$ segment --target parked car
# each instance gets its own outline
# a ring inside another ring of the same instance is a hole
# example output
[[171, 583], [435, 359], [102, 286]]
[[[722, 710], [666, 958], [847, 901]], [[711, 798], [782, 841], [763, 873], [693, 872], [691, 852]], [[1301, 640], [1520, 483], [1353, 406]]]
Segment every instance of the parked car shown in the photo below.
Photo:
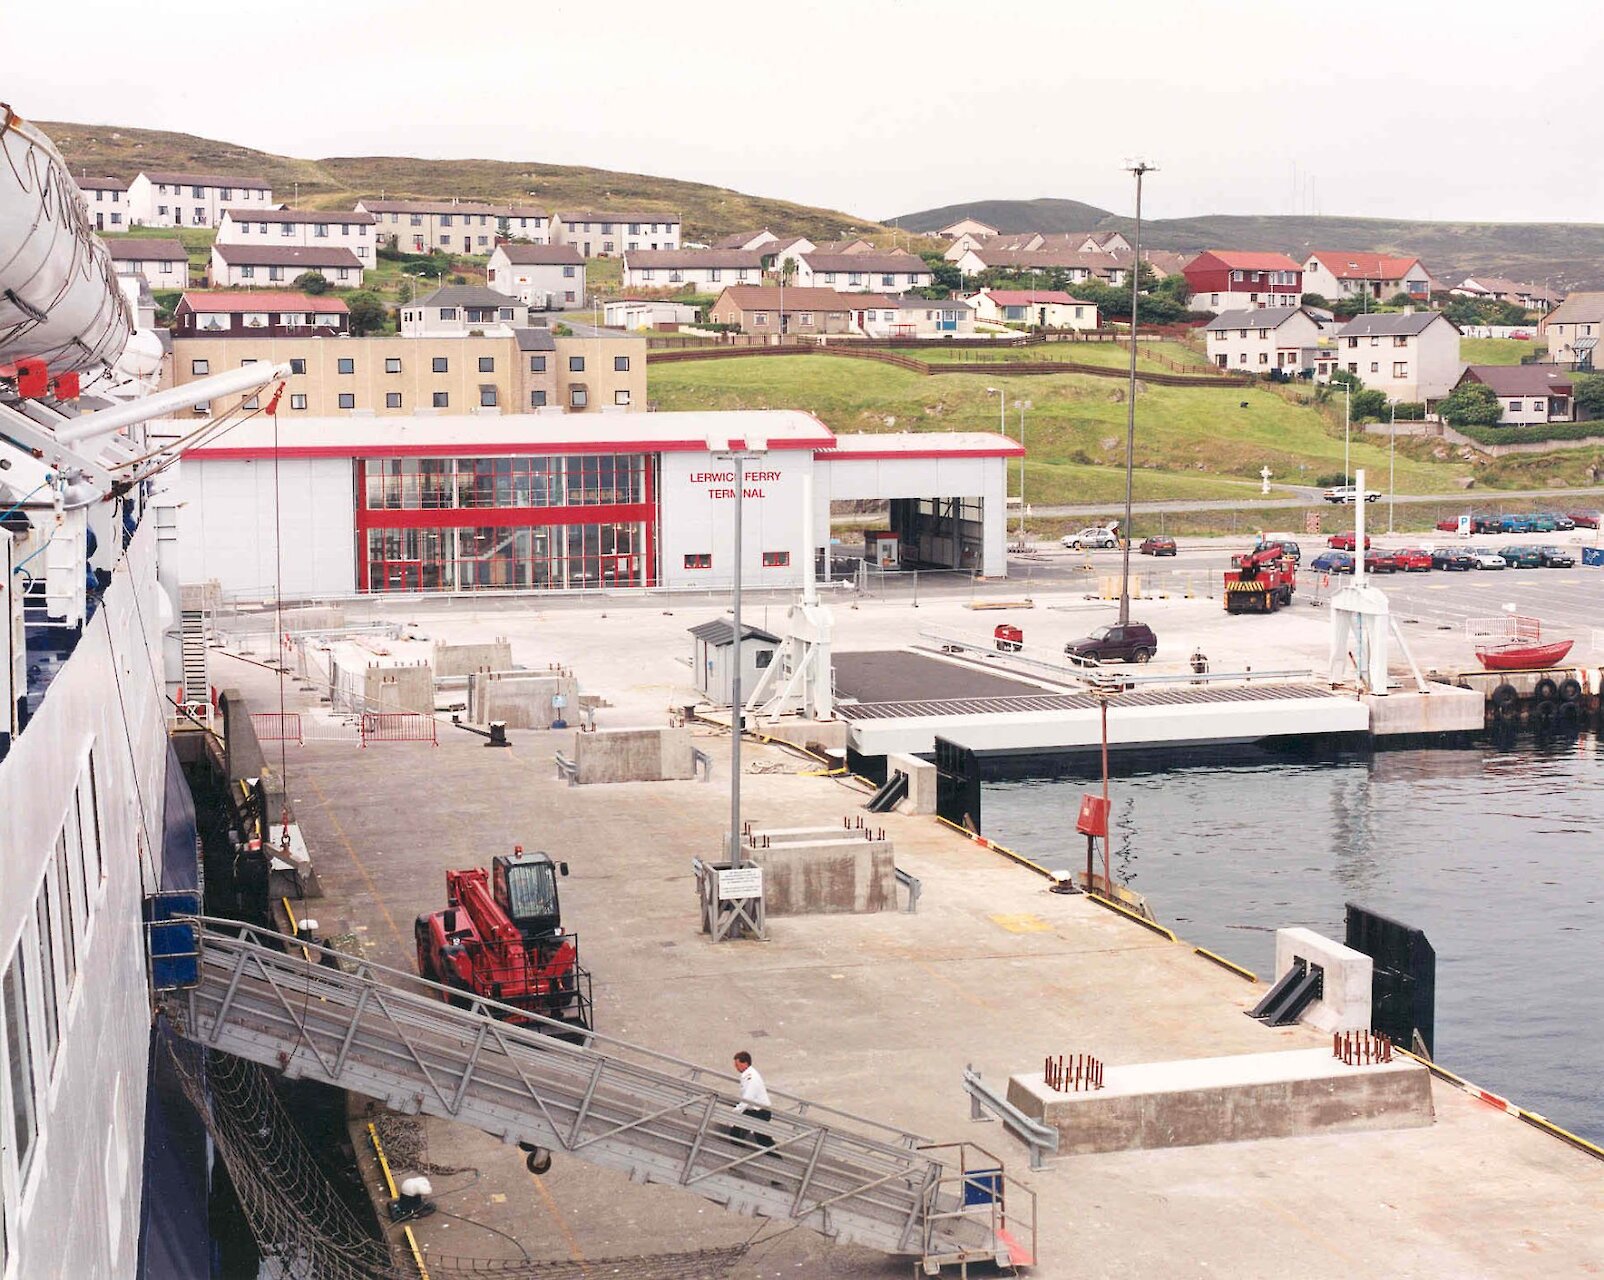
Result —
[[1491, 551], [1477, 549], [1470, 552], [1475, 562], [1475, 568], [1479, 570], [1501, 570], [1508, 567], [1507, 563], [1501, 555]]
[[1512, 340], [1531, 341], [1531, 335], [1529, 332], [1521, 330], [1511, 331], [1508, 337]]
[[1592, 529], [1600, 528], [1601, 512], [1576, 512], [1570, 513], [1569, 517], [1573, 523], [1573, 527]]
[[1543, 527], [1544, 523], [1550, 524], [1551, 528], [1556, 531], [1569, 531], [1575, 529], [1575, 522], [1570, 516], [1553, 512], [1533, 513], [1536, 531], [1549, 531]]
[[1499, 554], [1510, 568], [1535, 568], [1542, 567], [1542, 559], [1537, 547], [1524, 544], [1517, 544], [1499, 548]]
[[1405, 548], [1392, 553], [1397, 562], [1399, 569], [1406, 572], [1429, 571], [1433, 568], [1431, 553], [1420, 548]]
[[1449, 518], [1436, 521], [1435, 530], [1449, 532], [1457, 532], [1459, 527], [1459, 522], [1457, 518]]
[[[1347, 531], [1331, 535], [1328, 539], [1328, 546], [1335, 549], [1349, 551], [1355, 550], [1355, 532]], [[1372, 546], [1370, 537], [1366, 535], [1364, 542], [1364, 549], [1369, 550]]]
[[1508, 533], [1521, 533], [1533, 531], [1531, 516], [1524, 514], [1508, 514], [1500, 517], [1499, 526], [1497, 532]]
[[1366, 573], [1378, 573], [1382, 572], [1393, 573], [1399, 571], [1400, 565], [1396, 557], [1393, 553], [1382, 550], [1367, 550], [1364, 555], [1364, 565]]
[[1277, 533], [1261, 535], [1255, 549], [1260, 549], [1272, 545], [1279, 545], [1284, 555], [1291, 558], [1295, 562], [1301, 562], [1301, 549], [1297, 541], [1290, 536]]
[[1470, 552], [1457, 548], [1439, 548], [1431, 551], [1432, 568], [1453, 571], [1467, 571], [1477, 567], [1474, 556]]
[[1320, 553], [1311, 561], [1310, 566], [1312, 570], [1324, 573], [1352, 573], [1354, 569], [1354, 555], [1348, 552], [1332, 550]]
[[1162, 536], [1150, 536], [1139, 543], [1138, 550], [1140, 554], [1159, 556], [1176, 556], [1178, 552], [1177, 544], [1173, 538]]
[[1529, 517], [1529, 532], [1553, 532], [1557, 530], [1557, 522], [1551, 514], [1535, 513]]
[[1080, 550], [1089, 548], [1108, 549], [1118, 546], [1118, 540], [1111, 529], [1103, 527], [1089, 527], [1072, 534], [1065, 535], [1060, 541], [1064, 547]]
[[[1335, 504], [1346, 503], [1355, 503], [1359, 497], [1357, 487], [1351, 484], [1331, 487], [1325, 490], [1322, 495], [1325, 501]], [[1362, 496], [1367, 503], [1378, 501], [1381, 495], [1379, 490], [1366, 490]]]
[[1574, 556], [1564, 548], [1552, 545], [1541, 545], [1536, 548], [1539, 556], [1540, 562], [1543, 567], [1561, 568], [1570, 568], [1575, 566], [1576, 562]]
[[1097, 628], [1086, 637], [1068, 642], [1065, 647], [1065, 655], [1073, 659], [1102, 661], [1117, 660], [1140, 663], [1147, 663], [1156, 651], [1158, 641], [1154, 632], [1148, 625], [1133, 622], [1123, 625], [1114, 624]]
[[1471, 515], [1471, 531], [1476, 534], [1495, 534], [1501, 532], [1500, 520], [1499, 516], [1481, 513]]

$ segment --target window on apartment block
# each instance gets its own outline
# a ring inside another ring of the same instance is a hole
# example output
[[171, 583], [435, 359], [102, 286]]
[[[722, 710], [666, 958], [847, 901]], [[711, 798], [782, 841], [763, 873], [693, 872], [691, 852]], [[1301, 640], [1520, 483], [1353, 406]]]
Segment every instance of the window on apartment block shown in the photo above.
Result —
[[480, 407], [491, 408], [498, 406], [498, 391], [494, 385], [481, 385], [479, 389], [480, 396], [479, 401]]
[[1357, 337], [1349, 337], [1347, 340], [1347, 344], [1350, 349], [1358, 348], [1358, 341]]
[[328, 238], [331, 233], [331, 229], [330, 224], [314, 224], [314, 238]]
[[576, 273], [575, 271], [575, 267], [571, 265], [567, 265], [563, 267], [562, 272], [564, 278], [574, 278]]
[[1369, 370], [1371, 374], [1375, 374], [1379, 373], [1379, 362], [1373, 360], [1370, 364]]
[[192, 375], [204, 375], [209, 374], [209, 359], [192, 359], [191, 363]]
[[788, 567], [790, 563], [790, 551], [767, 551], [762, 553], [762, 567], [769, 568]]
[[[423, 222], [422, 215], [415, 213], [409, 215], [409, 225], [416, 227], [421, 226]], [[396, 216], [392, 213], [392, 222]]]
[[444, 391], [436, 391], [432, 393], [432, 407], [437, 408], [445, 408], [449, 407], [449, 393]]
[[338, 397], [338, 407], [341, 409], [355, 409], [355, 398], [354, 393], [340, 393]]
[[585, 357], [581, 356], [570, 356], [568, 360], [568, 368], [570, 372], [585, 372]]
[[482, 373], [489, 373], [494, 372], [494, 357], [490, 356], [482, 356], [478, 358], [478, 371]]
[[447, 227], [453, 225], [453, 215], [447, 214], [441, 214], [439, 220], [440, 227]]
[[685, 553], [683, 561], [684, 569], [691, 570], [712, 569], [712, 558], [711, 553]]
[[292, 358], [289, 360], [291, 375], [304, 375], [306, 372], [306, 360], [303, 358]]
[[1347, 371], [1354, 374], [1358, 374], [1358, 366], [1357, 362], [1348, 362], [1347, 367]]
[[583, 409], [588, 407], [588, 391], [585, 387], [575, 386], [570, 389], [570, 408]]
[[399, 374], [402, 370], [402, 365], [401, 358], [397, 357], [387, 357], [385, 360], [385, 372], [388, 374]]
[[[285, 223], [281, 225], [281, 237], [293, 237], [295, 233], [295, 229], [293, 225], [289, 223]], [[262, 230], [265, 235], [265, 223]]]
[[575, 291], [571, 290], [567, 290], [564, 295], [566, 302], [573, 303], [576, 299]]
[[387, 392], [385, 395], [385, 407], [388, 409], [400, 409], [402, 406], [402, 393], [398, 392]]
[[1245, 340], [1248, 336], [1248, 331], [1244, 329], [1239, 331], [1239, 338]]
[[530, 393], [530, 407], [538, 409], [547, 406], [547, 392], [544, 390], [532, 390]]
[[631, 401], [631, 394], [629, 390], [616, 390], [614, 401], [616, 406], [628, 406]]
[[630, 368], [630, 357], [626, 356], [615, 356], [613, 364], [615, 372], [628, 372]]
[[1408, 378], [1408, 366], [1407, 362], [1394, 362], [1392, 376], [1396, 379]]
[[439, 241], [442, 246], [450, 245], [451, 241], [451, 236], [448, 234], [441, 234], [439, 237]]
[[1268, 365], [1269, 361], [1269, 354], [1266, 352], [1259, 352], [1259, 365]]
[[300, 410], [304, 411], [307, 407], [307, 395], [303, 393], [292, 393], [290, 397], [290, 408], [293, 410]]
[[529, 359], [529, 372], [544, 373], [547, 369], [547, 357], [544, 355], [531, 355]]
[[1394, 336], [1392, 345], [1396, 348], [1404, 348], [1408, 346], [1408, 336]]
[[1247, 352], [1239, 352], [1238, 359], [1239, 364], [1247, 364]]
[[432, 372], [438, 374], [444, 374], [448, 372], [448, 358], [437, 356], [432, 358]]
[[337, 358], [337, 370], [340, 375], [350, 375], [354, 374], [354, 358], [347, 357]]
[[1266, 328], [1260, 328], [1258, 331], [1258, 336], [1261, 340], [1269, 338], [1269, 330]]

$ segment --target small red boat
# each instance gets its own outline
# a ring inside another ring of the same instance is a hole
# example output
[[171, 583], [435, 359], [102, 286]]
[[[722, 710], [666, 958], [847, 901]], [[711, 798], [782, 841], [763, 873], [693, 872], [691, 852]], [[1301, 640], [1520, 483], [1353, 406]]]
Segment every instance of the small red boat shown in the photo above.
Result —
[[1517, 671], [1542, 669], [1555, 666], [1565, 658], [1573, 646], [1574, 641], [1566, 640], [1544, 643], [1533, 643], [1523, 640], [1480, 646], [1474, 650], [1484, 669], [1496, 671]]

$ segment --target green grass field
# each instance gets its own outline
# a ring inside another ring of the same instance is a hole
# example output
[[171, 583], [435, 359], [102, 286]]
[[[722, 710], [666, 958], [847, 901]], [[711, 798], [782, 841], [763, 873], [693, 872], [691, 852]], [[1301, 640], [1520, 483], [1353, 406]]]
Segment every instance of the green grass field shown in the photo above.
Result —
[[[1522, 359], [1546, 348], [1546, 344], [1541, 342], [1506, 339], [1465, 337], [1461, 339], [1460, 352], [1462, 361], [1467, 364], [1488, 365], [1518, 365]], [[1535, 336], [1535, 325], [1532, 331]]]
[[[910, 354], [931, 363], [984, 364], [1013, 361], [1035, 363], [1057, 362], [1123, 369], [1128, 368], [1128, 346], [1122, 342], [1057, 342], [1023, 348], [1008, 347], [995, 350], [947, 347], [935, 339], [917, 348], [896, 348], [901, 353]], [[1178, 343], [1164, 342], [1141, 342], [1138, 352], [1138, 371], [1171, 372], [1170, 362], [1189, 368], [1206, 368], [1205, 358]]]
[[[1085, 375], [1013, 377], [950, 375], [934, 378], [867, 361], [825, 355], [698, 361], [651, 366], [649, 376], [650, 398], [662, 409], [796, 408], [811, 411], [835, 431], [996, 431], [999, 402], [985, 388], [1002, 383], [1009, 403], [1007, 431], [1017, 437], [1020, 414], [1013, 401], [1027, 400], [1025, 435], [1029, 453], [1026, 494], [1033, 504], [1100, 502], [1122, 495], [1126, 407], [1123, 383]], [[1343, 439], [1312, 406], [1258, 387], [1174, 388], [1140, 385], [1137, 405], [1136, 496], [1145, 500], [1250, 496], [1258, 491], [1258, 469], [1268, 465], [1276, 482], [1309, 484], [1343, 469]], [[1399, 492], [1454, 492], [1471, 468], [1447, 450], [1440, 461], [1423, 442], [1400, 441], [1395, 463]], [[1387, 442], [1355, 432], [1350, 465], [1368, 467], [1372, 478], [1388, 474]]]

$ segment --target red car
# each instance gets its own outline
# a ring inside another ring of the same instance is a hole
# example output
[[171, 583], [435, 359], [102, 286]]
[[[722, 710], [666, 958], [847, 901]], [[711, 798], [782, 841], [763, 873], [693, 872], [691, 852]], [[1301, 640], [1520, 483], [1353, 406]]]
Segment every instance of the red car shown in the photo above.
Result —
[[1432, 558], [1429, 552], [1418, 548], [1406, 548], [1392, 553], [1401, 571], [1428, 571], [1432, 569]]
[[[1350, 551], [1355, 550], [1355, 534], [1351, 531], [1331, 535], [1328, 539], [1328, 546], [1336, 549]], [[1367, 551], [1371, 548], [1371, 541], [1368, 534], [1365, 539], [1364, 546]]]
[[1401, 567], [1398, 559], [1393, 553], [1375, 550], [1367, 550], [1364, 557], [1364, 565], [1366, 573], [1397, 572]]
[[1598, 529], [1600, 525], [1600, 512], [1582, 512], [1580, 513], [1569, 513], [1569, 517], [1573, 522], [1574, 526], [1580, 528]]
[[1452, 518], [1437, 521], [1435, 527], [1438, 531], [1457, 532], [1459, 525], [1459, 520]]

